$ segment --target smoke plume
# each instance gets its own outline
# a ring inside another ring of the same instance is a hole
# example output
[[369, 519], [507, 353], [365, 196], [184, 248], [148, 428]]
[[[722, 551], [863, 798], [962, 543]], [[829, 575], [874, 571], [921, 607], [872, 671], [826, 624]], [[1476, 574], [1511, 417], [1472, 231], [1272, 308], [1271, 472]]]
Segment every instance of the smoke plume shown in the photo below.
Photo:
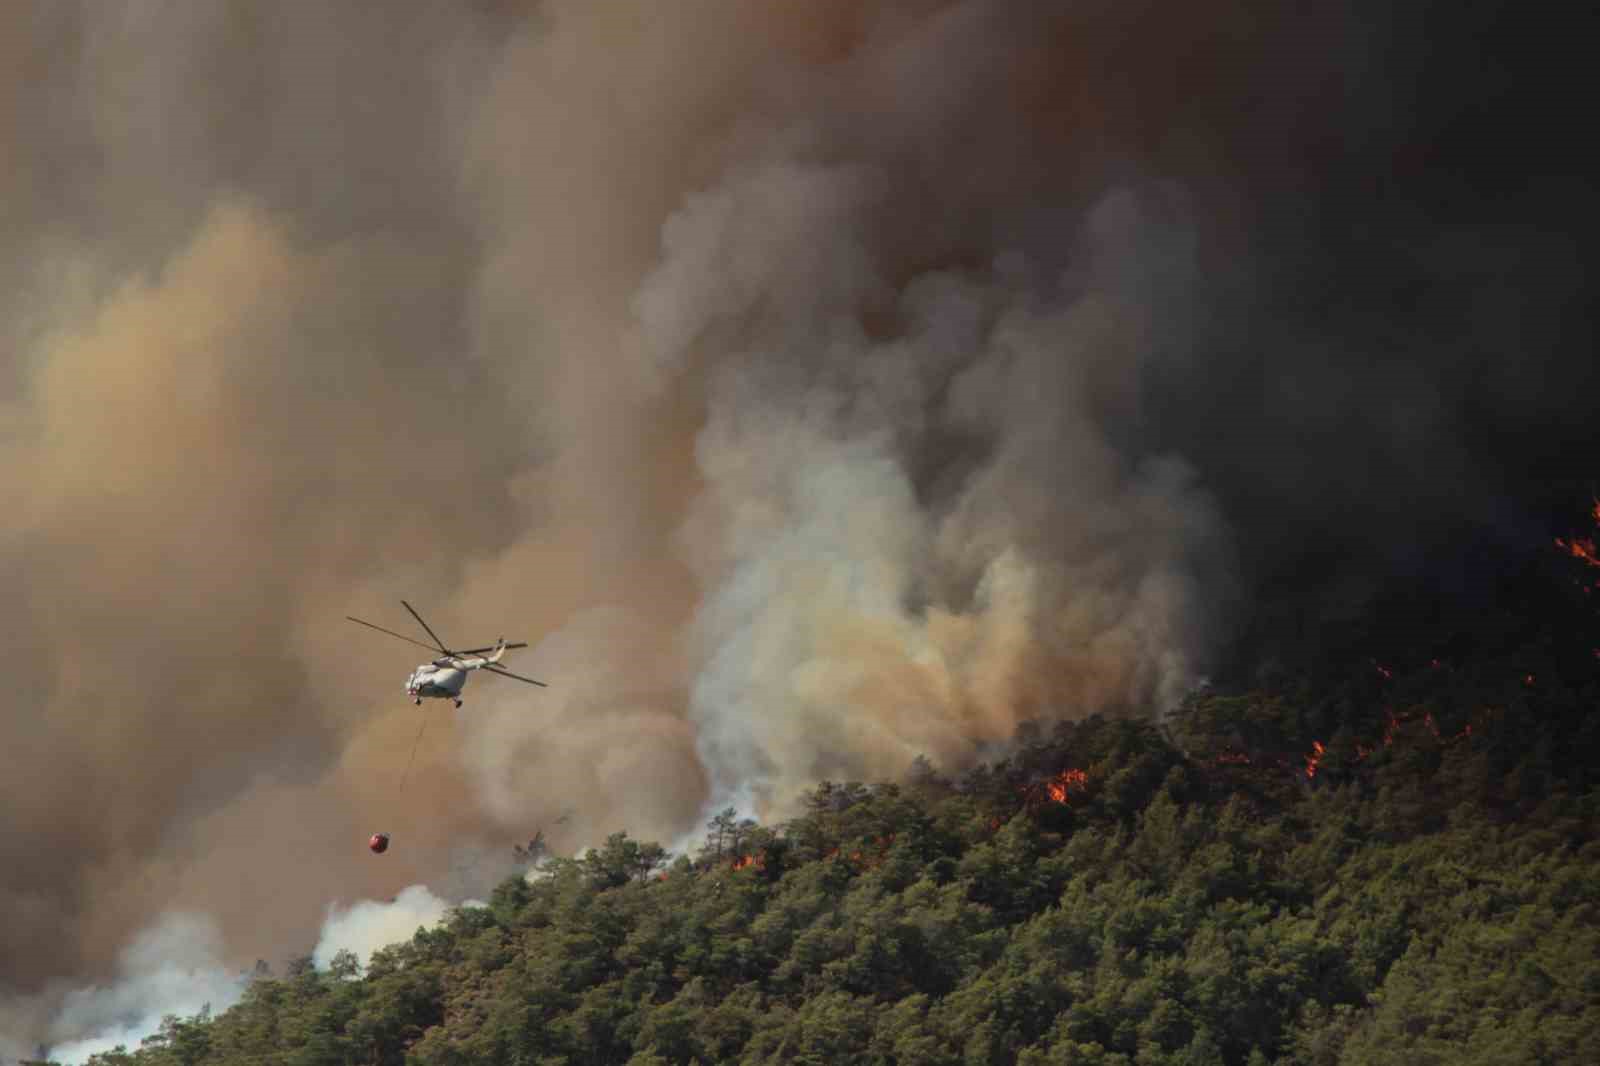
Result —
[[344, 951], [352, 953], [360, 965], [366, 965], [374, 951], [388, 945], [409, 940], [418, 929], [436, 925], [447, 917], [452, 905], [432, 893], [426, 886], [412, 884], [387, 903], [369, 900], [359, 901], [347, 907], [331, 906], [312, 956], [314, 963], [321, 969], [328, 968], [338, 953]]
[[135, 937], [121, 956], [114, 985], [75, 990], [67, 995], [53, 1026], [56, 1034], [90, 1034], [51, 1045], [52, 1058], [69, 1066], [76, 1066], [96, 1054], [110, 1051], [119, 1046], [137, 1048], [144, 1039], [155, 1034], [166, 1016], [187, 1018], [207, 1010], [217, 1014], [237, 1002], [247, 983], [246, 975], [226, 970], [220, 962], [220, 938], [213, 921], [203, 915], [170, 913]]
[[[478, 895], [536, 830], [565, 853], [619, 830], [677, 841], [716, 803], [780, 818], [810, 782], [897, 774], [921, 753], [953, 769], [1005, 743], [1022, 720], [1160, 711], [1205, 671], [1248, 667], [1405, 573], [1436, 567], [1473, 539], [1533, 537], [1592, 471], [1596, 377], [1583, 282], [1585, 184], [1558, 118], [1578, 96], [1551, 40], [1582, 39], [1496, 10], [1333, 4], [1279, 11], [1238, 0], [1110, 5], [1029, 0], [745, 0], [139, 5], [27, 0], [0, 11], [0, 567], [14, 671], [0, 731], [0, 1031], [19, 1048], [83, 1038], [105, 1022], [62, 1011], [68, 990], [132, 983], [126, 952], [169, 911], [206, 915], [208, 967], [303, 954], [322, 937], [329, 901], [392, 898], [406, 885]], [[475, 677], [458, 715], [405, 703], [400, 683], [422, 653], [342, 620], [347, 613], [404, 629], [403, 595], [451, 642], [528, 641], [506, 664], [552, 687]], [[395, 841], [381, 860], [362, 846], [379, 829]]]

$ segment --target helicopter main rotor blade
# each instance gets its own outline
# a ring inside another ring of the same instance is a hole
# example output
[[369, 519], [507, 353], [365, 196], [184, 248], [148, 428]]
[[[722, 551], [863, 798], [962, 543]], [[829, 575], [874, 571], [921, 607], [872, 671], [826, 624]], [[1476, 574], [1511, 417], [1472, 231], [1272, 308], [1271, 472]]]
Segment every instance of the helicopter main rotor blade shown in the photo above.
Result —
[[445, 654], [456, 654], [447, 648], [434, 632], [421, 617], [419, 613], [408, 603], [402, 599], [402, 604], [412, 615], [435, 642], [436, 647]]
[[[456, 653], [461, 655], [476, 654], [495, 651], [497, 646], [490, 646], [481, 648], [463, 649]], [[512, 649], [529, 647], [526, 643], [521, 642], [505, 644], [503, 647], [508, 650]]]
[[351, 616], [346, 616], [347, 620], [355, 622], [431, 651], [437, 651], [442, 650], [425, 644], [409, 637]]
[[519, 675], [504, 669], [494, 664], [485, 664], [481, 669], [527, 683], [542, 687], [548, 687], [544, 682]]

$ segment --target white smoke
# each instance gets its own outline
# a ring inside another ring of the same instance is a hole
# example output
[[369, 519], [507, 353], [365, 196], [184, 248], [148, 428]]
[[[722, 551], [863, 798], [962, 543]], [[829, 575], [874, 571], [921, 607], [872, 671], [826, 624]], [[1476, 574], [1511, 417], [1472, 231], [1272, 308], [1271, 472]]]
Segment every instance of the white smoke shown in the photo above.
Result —
[[390, 901], [363, 900], [348, 906], [331, 905], [319, 939], [312, 953], [313, 962], [320, 969], [326, 969], [339, 951], [351, 951], [364, 966], [376, 950], [409, 940], [420, 929], [434, 927], [447, 918], [451, 910], [460, 907], [484, 906], [481, 902], [469, 900], [455, 905], [435, 894], [426, 886], [418, 884], [406, 887]]
[[69, 992], [53, 1024], [50, 1058], [69, 1066], [78, 1066], [91, 1056], [121, 1046], [135, 1050], [144, 1039], [157, 1033], [165, 1016], [192, 1017], [208, 1007], [215, 1014], [233, 1005], [243, 993], [249, 978], [223, 967], [220, 933], [214, 920], [205, 915], [171, 912], [133, 939], [120, 956], [117, 981], [107, 986], [94, 986]]
[[[1172, 457], [1126, 458], [1107, 437], [1108, 416], [1136, 402], [1141, 361], [1148, 356], [1145, 304], [1182, 260], [1184, 220], [1162, 221], [1132, 193], [1111, 196], [1091, 215], [1071, 274], [1043, 275], [1019, 255], [1001, 255], [984, 269], [915, 274], [895, 291], [882, 281], [896, 266], [871, 244], [886, 185], [872, 170], [776, 159], [733, 172], [716, 188], [691, 199], [665, 227], [663, 262], [642, 286], [635, 307], [667, 373], [700, 363], [711, 380], [696, 456], [704, 485], [681, 540], [705, 591], [695, 631], [701, 661], [689, 707], [716, 805], [738, 797], [771, 814], [817, 777], [894, 775], [920, 753], [955, 764], [1008, 737], [1021, 717], [1066, 717], [1096, 710], [1160, 706], [1185, 689], [1204, 646], [1208, 594], [1220, 591], [1222, 521], [1186, 466]], [[879, 337], [863, 323], [874, 314], [898, 325]]]
[[[138, 935], [122, 953], [115, 982], [69, 991], [51, 1026], [50, 1058], [67, 1066], [78, 1066], [92, 1056], [121, 1046], [132, 1050], [158, 1032], [165, 1017], [189, 1018], [208, 1008], [215, 1015], [237, 1003], [252, 978], [223, 966], [221, 937], [215, 920], [203, 914], [172, 913]], [[318, 969], [326, 969], [340, 950], [349, 950], [364, 966], [375, 950], [409, 940], [419, 929], [437, 926], [456, 908], [485, 905], [476, 899], [453, 904], [421, 884], [407, 887], [389, 901], [362, 900], [347, 906], [331, 905], [311, 957]]]

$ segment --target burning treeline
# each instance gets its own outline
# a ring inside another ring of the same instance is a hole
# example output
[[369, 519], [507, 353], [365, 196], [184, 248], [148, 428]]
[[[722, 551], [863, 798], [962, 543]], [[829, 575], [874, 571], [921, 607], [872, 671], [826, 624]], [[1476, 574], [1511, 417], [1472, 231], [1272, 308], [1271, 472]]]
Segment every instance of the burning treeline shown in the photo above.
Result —
[[[713, 819], [699, 859], [682, 871], [721, 872], [771, 883], [806, 862], [838, 864], [845, 877], [877, 871], [918, 838], [884, 812], [902, 814], [910, 808], [896, 799], [908, 795], [966, 796], [971, 805], [962, 824], [948, 827], [978, 841], [996, 839], [1016, 817], [1034, 823], [1058, 844], [1083, 819], [1129, 810], [1157, 787], [1172, 787], [1173, 773], [1188, 774], [1189, 785], [1209, 792], [1288, 797], [1323, 787], [1400, 772], [1411, 762], [1472, 759], [1461, 750], [1481, 737], [1493, 747], [1527, 707], [1485, 703], [1466, 715], [1407, 700], [1404, 688], [1427, 681], [1445, 685], [1454, 672], [1447, 662], [1433, 657], [1412, 670], [1374, 662], [1351, 684], [1379, 686], [1366, 692], [1379, 717], [1370, 733], [1349, 727], [1328, 739], [1299, 740], [1293, 725], [1299, 713], [1291, 701], [1262, 692], [1236, 696], [1200, 693], [1170, 718], [1165, 737], [1146, 722], [1097, 716], [1057, 725], [1050, 733], [1024, 728], [1012, 755], [949, 780], [924, 764], [900, 785], [823, 784], [807, 796], [805, 815], [773, 827], [733, 819], [731, 809]], [[1535, 697], [1538, 679], [1524, 673], [1504, 677], [1505, 687]], [[863, 809], [877, 812], [871, 819], [856, 821]], [[652, 878], [665, 881], [675, 874], [664, 870]]]
[[[824, 844], [821, 836], [794, 831], [794, 825], [808, 823], [804, 817], [775, 831], [758, 826], [753, 820], [736, 821], [730, 808], [707, 822], [708, 835], [696, 866], [703, 869], [724, 868], [731, 872], [777, 876], [786, 865], [804, 858], [845, 865], [857, 873], [878, 868], [894, 850], [900, 833], [884, 825], [861, 827], [857, 833], [844, 833], [844, 842]], [[978, 819], [990, 834], [1000, 829], [1005, 819], [1018, 811], [1035, 812], [1043, 805], [1066, 805], [1089, 794], [1090, 774], [1083, 769], [1068, 768], [1014, 787], [1011, 809], [1000, 810]], [[824, 782], [809, 797], [806, 805], [812, 818], [828, 821], [831, 815], [848, 824], [847, 812], [870, 797], [898, 796], [902, 786], [869, 788], [859, 783]], [[903, 787], [913, 790], [950, 787], [950, 783], [921, 762], [919, 774]], [[982, 790], [983, 774], [961, 786]]]
[[[1504, 707], [1484, 706], [1446, 731], [1441, 728], [1432, 710], [1425, 705], [1398, 707], [1384, 703], [1380, 729], [1367, 734], [1347, 729], [1336, 739], [1313, 739], [1298, 745], [1293, 737], [1245, 739], [1246, 730], [1230, 727], [1224, 718], [1210, 717], [1211, 726], [1227, 739], [1220, 748], [1198, 756], [1199, 763], [1210, 768], [1247, 768], [1315, 780], [1329, 759], [1347, 769], [1396, 744], [1431, 742], [1442, 745], [1471, 739], [1477, 726], [1504, 715]], [[1395, 673], [1393, 668], [1374, 663], [1380, 684], [1391, 683]], [[1524, 675], [1519, 679], [1523, 687], [1531, 687], [1537, 681], [1533, 675]], [[1448, 669], [1440, 660], [1432, 660], [1427, 668], [1434, 671]]]
[[[1542, 697], [1541, 673], [1548, 668], [1552, 689], [1561, 686], [1561, 670], [1548, 662], [1534, 671], [1520, 651], [1504, 662], [1458, 663], [1431, 651], [1384, 661], [1370, 657], [1352, 670], [1345, 700], [1368, 708], [1330, 735], [1309, 737], [1293, 725], [1299, 714], [1289, 699], [1269, 693], [1226, 696], [1199, 690], [1169, 719], [1166, 732], [1187, 751], [1177, 763], [1158, 756], [1152, 765], [1187, 767], [1227, 788], [1297, 782], [1303, 790], [1375, 775], [1398, 760], [1443, 758], [1482, 738], [1489, 745]], [[903, 788], [946, 787], [991, 799], [979, 835], [998, 833], [1018, 814], [1057, 825], [1076, 810], [1101, 809], [1129, 787], [1126, 769], [1108, 774], [1103, 756], [1107, 736], [1123, 730], [1114, 762], [1148, 742], [1132, 739], [1143, 726], [1094, 718], [1086, 723], [1059, 726], [1050, 741], [1033, 725], [1023, 727], [1013, 755], [951, 784], [920, 762]], [[807, 853], [804, 839], [772, 834], [752, 821], [737, 822], [729, 809], [711, 823], [705, 857], [733, 872], [775, 878], [789, 862]], [[815, 860], [844, 863], [857, 873], [878, 868], [894, 850], [895, 832], [866, 826], [845, 841], [823, 848], [813, 843]], [[813, 815], [842, 814], [875, 789], [825, 783], [807, 801]], [[1582, 566], [1568, 577], [1587, 591], [1586, 571], [1594, 565], [1589, 538], [1560, 538], [1555, 546]], [[1479, 700], [1465, 707], [1448, 694], [1464, 685]], [[1600, 504], [1592, 514], [1600, 523]]]
[[[1486, 702], [1474, 707], [1441, 711], [1415, 696], [1430, 689], [1455, 687], [1450, 679], [1460, 667], [1446, 659], [1428, 652], [1404, 671], [1392, 661], [1367, 660], [1372, 672], [1356, 682], [1380, 708], [1380, 721], [1364, 730], [1347, 724], [1337, 738], [1318, 737], [1305, 742], [1289, 735], [1251, 735], [1249, 711], [1235, 704], [1229, 708], [1237, 720], [1227, 725], [1228, 713], [1209, 719], [1231, 739], [1200, 759], [1209, 768], [1245, 767], [1282, 773], [1312, 781], [1333, 764], [1348, 772], [1380, 752], [1401, 745], [1451, 745], [1468, 742], [1506, 717], [1509, 702]], [[1594, 531], [1552, 539], [1559, 555], [1576, 563], [1564, 578], [1587, 597], [1600, 587], [1592, 571], [1600, 566]], [[1492, 666], [1500, 690], [1516, 701], [1536, 696], [1540, 686], [1540, 672], [1524, 669], [1524, 660], [1516, 659]], [[1595, 626], [1569, 622], [1575, 627], [1562, 635], [1582, 642], [1585, 633], [1596, 633]], [[1594, 500], [1586, 516], [1600, 527], [1600, 502]], [[1591, 658], [1600, 662], [1599, 644], [1590, 649]], [[1473, 682], [1483, 682], [1482, 669], [1474, 669]], [[1441, 715], [1448, 715], [1448, 724], [1441, 724]]]

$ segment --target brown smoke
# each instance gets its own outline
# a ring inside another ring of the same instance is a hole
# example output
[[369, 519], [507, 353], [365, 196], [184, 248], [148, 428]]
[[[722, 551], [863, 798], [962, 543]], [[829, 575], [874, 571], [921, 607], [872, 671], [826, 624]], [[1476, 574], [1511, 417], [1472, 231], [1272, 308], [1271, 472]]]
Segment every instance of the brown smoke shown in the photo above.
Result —
[[[4, 85], [9, 248], [2, 478], [12, 504], [1, 571], [17, 613], [13, 651], [33, 664], [4, 723], [5, 863], [1, 987], [16, 996], [109, 973], [130, 936], [169, 908], [217, 916], [234, 962], [310, 949], [325, 905], [450, 876], [454, 857], [489, 844], [497, 853], [570, 807], [582, 812], [550, 835], [565, 848], [622, 825], [661, 836], [693, 823], [706, 789], [683, 708], [687, 674], [673, 635], [693, 611], [693, 588], [673, 537], [696, 486], [692, 447], [701, 401], [660, 392], [630, 348], [629, 294], [652, 261], [659, 225], [703, 165], [701, 138], [726, 126], [753, 70], [778, 53], [817, 49], [805, 22], [742, 5], [705, 3], [701, 15], [733, 29], [718, 55], [704, 49], [692, 12], [552, 5], [543, 10], [290, 6], [271, 19], [246, 5], [115, 13], [62, 4], [6, 20], [19, 57], [51, 53], [55, 60]], [[479, 682], [466, 695], [484, 722], [434, 723], [403, 796], [395, 793], [419, 718], [398, 689], [416, 654], [342, 622], [348, 612], [400, 627], [399, 596], [418, 602], [448, 640], [539, 639], [566, 625], [523, 669], [553, 674], [552, 701], [507, 682]], [[398, 846], [378, 864], [360, 846], [378, 827], [394, 832]], [[6, 1029], [38, 1033], [35, 1007], [18, 997]], [[584, 627], [608, 603], [621, 623]], [[476, 756], [484, 728], [505, 739]]]
[[[1382, 330], [1399, 298], [1373, 281], [1376, 257], [1403, 294], [1460, 259], [1401, 196], [1352, 195], [1399, 128], [1369, 41], [1384, 26], [1334, 7], [1279, 19], [1244, 3], [1102, 5], [1020, 0], [746, 0], [108, 5], [38, 0], [0, 12], [0, 387], [0, 589], [10, 607], [11, 699], [0, 726], [0, 1032], [36, 1040], [59, 990], [113, 973], [134, 935], [173, 909], [213, 916], [230, 965], [309, 950], [327, 905], [453, 879], [465, 857], [503, 853], [542, 826], [560, 851], [620, 829], [671, 840], [723, 801], [775, 816], [815, 778], [893, 775], [921, 753], [955, 766], [1008, 739], [1019, 720], [1157, 708], [1177, 696], [1222, 646], [1234, 598], [1315, 530], [1341, 548], [1479, 508], [1497, 480], [1461, 426], [1496, 410], [1509, 426], [1568, 425], [1581, 380], [1541, 390], [1462, 337], [1560, 329], [1569, 276], [1552, 268], [1523, 303], [1498, 274], [1452, 273], [1399, 340]], [[552, 682], [547, 691], [477, 677], [461, 713], [431, 715], [404, 794], [397, 790], [421, 716], [399, 689], [420, 652], [342, 621], [346, 613], [404, 629], [403, 595], [450, 641], [529, 640], [507, 665]], [[1519, 230], [1496, 246], [1550, 264], [1546, 234]], [[381, 828], [396, 845], [378, 861], [361, 844]], [[1474, 306], [1468, 327], [1428, 309]]]

